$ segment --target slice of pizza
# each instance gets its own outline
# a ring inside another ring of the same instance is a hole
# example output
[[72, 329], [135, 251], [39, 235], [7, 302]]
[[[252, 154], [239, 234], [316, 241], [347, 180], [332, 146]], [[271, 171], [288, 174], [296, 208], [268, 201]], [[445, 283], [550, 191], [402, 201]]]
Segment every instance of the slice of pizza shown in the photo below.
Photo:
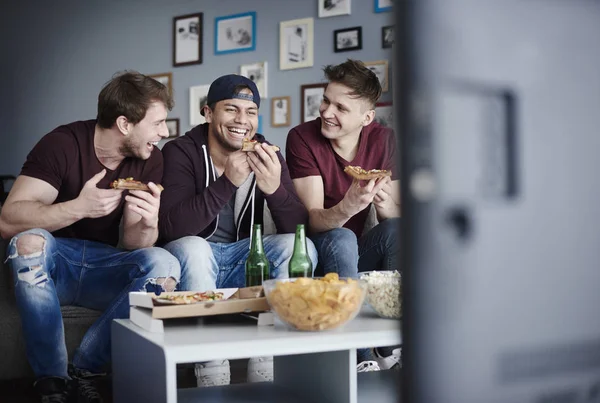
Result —
[[387, 170], [383, 170], [377, 169], [366, 170], [358, 166], [353, 166], [349, 165], [345, 167], [344, 172], [345, 172], [354, 178], [360, 180], [368, 180], [381, 178], [391, 176], [391, 171]]
[[163, 295], [153, 297], [156, 302], [160, 303], [178, 305], [192, 304], [195, 303], [211, 301], [219, 301], [223, 299], [224, 294], [221, 292], [209, 291], [204, 292], [188, 293], [183, 293]]
[[[131, 177], [123, 179], [118, 179], [112, 182], [111, 187], [115, 189], [133, 190], [137, 190], [150, 191], [150, 189], [147, 184], [145, 184], [140, 181], [136, 181]], [[157, 187], [162, 191], [164, 190], [163, 186], [157, 183]]]
[[[253, 152], [256, 145], [257, 144], [258, 144], [257, 140], [252, 140], [250, 139], [244, 138], [242, 142], [242, 146], [241, 151], [248, 152]], [[275, 145], [269, 145], [275, 152], [280, 151], [279, 147]]]

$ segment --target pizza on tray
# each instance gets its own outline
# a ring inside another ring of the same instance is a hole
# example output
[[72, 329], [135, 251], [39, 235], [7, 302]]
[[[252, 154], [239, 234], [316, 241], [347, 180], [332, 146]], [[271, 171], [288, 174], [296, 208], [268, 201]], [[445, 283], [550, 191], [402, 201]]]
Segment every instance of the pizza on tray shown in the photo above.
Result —
[[193, 304], [202, 302], [213, 301], [219, 301], [223, 299], [223, 292], [205, 291], [207, 292], [200, 292], [184, 294], [169, 294], [157, 296], [153, 297], [156, 302], [161, 304], [176, 305], [180, 305]]
[[389, 176], [391, 176], [391, 171], [387, 170], [383, 170], [377, 169], [366, 170], [358, 166], [353, 166], [349, 165], [345, 167], [344, 172], [345, 172], [354, 178], [360, 180], [368, 180], [382, 178]]
[[[251, 152], [255, 151], [255, 147], [258, 142], [257, 140], [252, 140], [245, 138], [244, 138], [242, 142], [242, 146], [241, 151], [247, 152]], [[263, 145], [267, 145], [276, 152], [281, 150], [278, 146], [274, 145], [263, 144]]]
[[[112, 182], [111, 187], [115, 189], [134, 190], [151, 191], [148, 185], [143, 183], [135, 180], [131, 177], [123, 179], [118, 179]], [[156, 186], [162, 191], [165, 189], [159, 184]]]

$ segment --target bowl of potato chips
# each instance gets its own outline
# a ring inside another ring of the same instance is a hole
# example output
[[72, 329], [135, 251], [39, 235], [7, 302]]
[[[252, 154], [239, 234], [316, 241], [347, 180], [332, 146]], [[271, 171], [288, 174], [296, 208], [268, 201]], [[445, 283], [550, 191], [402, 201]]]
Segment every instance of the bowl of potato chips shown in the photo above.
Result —
[[263, 281], [263, 286], [267, 300], [272, 310], [282, 322], [297, 330], [310, 331], [320, 331], [332, 329], [339, 327], [353, 319], [359, 312], [364, 300], [366, 292], [365, 282], [354, 279], [339, 278], [336, 273], [329, 273], [323, 277], [279, 279]]

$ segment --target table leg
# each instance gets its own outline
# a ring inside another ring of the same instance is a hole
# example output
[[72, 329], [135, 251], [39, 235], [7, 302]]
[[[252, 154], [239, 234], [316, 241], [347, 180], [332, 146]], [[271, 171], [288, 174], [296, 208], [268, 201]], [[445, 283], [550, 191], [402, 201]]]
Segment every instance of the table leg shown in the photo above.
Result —
[[274, 383], [303, 397], [307, 401], [337, 403], [357, 403], [356, 349], [338, 351], [297, 355], [274, 356]]
[[133, 402], [156, 403], [176, 403], [177, 399], [176, 370], [176, 365], [168, 361], [163, 350], [159, 347], [116, 322], [112, 322], [112, 345], [113, 397], [114, 403], [129, 403]]

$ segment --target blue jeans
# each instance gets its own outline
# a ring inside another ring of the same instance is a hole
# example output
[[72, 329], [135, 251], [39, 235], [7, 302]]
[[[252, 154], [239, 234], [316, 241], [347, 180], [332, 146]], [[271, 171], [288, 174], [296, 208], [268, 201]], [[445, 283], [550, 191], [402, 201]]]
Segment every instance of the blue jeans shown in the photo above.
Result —
[[[164, 249], [151, 247], [132, 251], [121, 250], [101, 243], [76, 239], [56, 238], [44, 229], [33, 229], [21, 233], [12, 238], [8, 247], [8, 261], [15, 284], [15, 293], [24, 335], [28, 360], [37, 378], [50, 376], [68, 378], [68, 359], [60, 306], [75, 305], [104, 312], [97, 321], [89, 328], [74, 355], [72, 362], [74, 367], [87, 370], [98, 374], [110, 360], [111, 349], [110, 336], [112, 319], [129, 317], [129, 291], [135, 291], [164, 289], [161, 283], [170, 277], [174, 287], [180, 276], [180, 266], [177, 260]], [[33, 239], [41, 246], [36, 252], [25, 246]]]
[[337, 228], [326, 232], [315, 234], [310, 236], [316, 247], [319, 257], [319, 263], [315, 275], [321, 275], [332, 272], [338, 273], [339, 277], [347, 277], [356, 278], [359, 272], [373, 270], [380, 270], [399, 269], [398, 257], [400, 244], [399, 239], [399, 232], [400, 218], [391, 218], [380, 223], [358, 239], [352, 231], [346, 228]]
[[[245, 286], [245, 262], [249, 254], [250, 238], [231, 243], [214, 243], [197, 236], [187, 236], [171, 242], [163, 247], [173, 254], [179, 261], [181, 265], [181, 278], [179, 286], [180, 290], [203, 291], [219, 288], [237, 288]], [[270, 263], [271, 278], [288, 278], [288, 266], [294, 247], [295, 234], [278, 234], [263, 236], [263, 243], [266, 256]], [[313, 243], [307, 238], [307, 250], [315, 268], [317, 263], [317, 254]]]

